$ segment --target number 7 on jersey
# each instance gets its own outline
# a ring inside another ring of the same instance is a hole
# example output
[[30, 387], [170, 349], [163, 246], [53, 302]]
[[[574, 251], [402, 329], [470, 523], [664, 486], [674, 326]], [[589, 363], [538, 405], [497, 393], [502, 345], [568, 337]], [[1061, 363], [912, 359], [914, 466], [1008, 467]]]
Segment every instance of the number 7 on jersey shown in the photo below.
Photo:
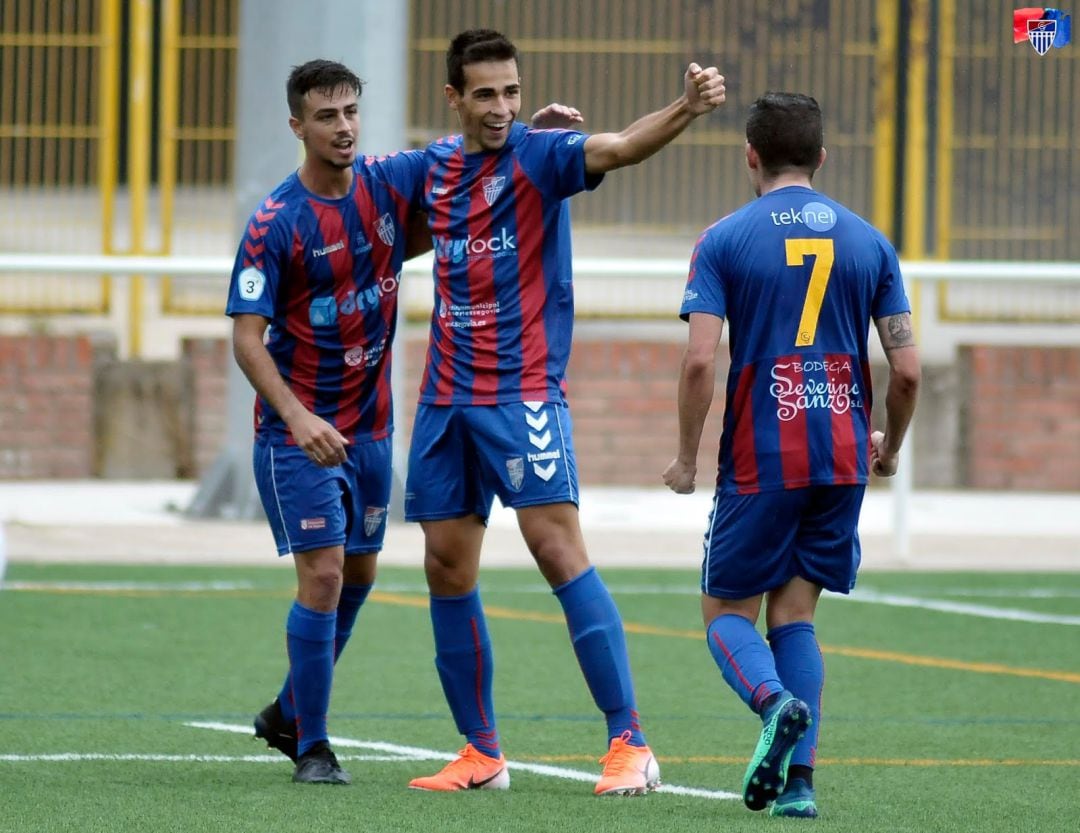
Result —
[[795, 238], [786, 240], [786, 262], [788, 266], [802, 266], [808, 256], [814, 257], [814, 261], [800, 321], [795, 340], [795, 347], [805, 347], [813, 345], [821, 309], [834, 260], [834, 241], [830, 238]]

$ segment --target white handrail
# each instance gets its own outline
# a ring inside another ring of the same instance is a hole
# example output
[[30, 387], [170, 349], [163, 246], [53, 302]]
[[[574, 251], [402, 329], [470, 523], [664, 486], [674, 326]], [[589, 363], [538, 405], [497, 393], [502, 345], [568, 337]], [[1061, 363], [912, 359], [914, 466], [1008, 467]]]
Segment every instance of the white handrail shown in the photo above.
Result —
[[[0, 273], [87, 275], [142, 275], [151, 277], [167, 275], [173, 278], [208, 276], [228, 277], [233, 267], [233, 258], [218, 256], [139, 256], [87, 254], [0, 253]], [[945, 282], [1052, 284], [1080, 283], [1080, 262], [968, 261], [901, 261], [901, 269], [906, 281], [930, 284]], [[684, 281], [687, 273], [688, 259], [644, 259], [580, 257], [573, 260], [574, 274], [579, 277], [600, 278], [670, 278], [675, 284]], [[909, 506], [913, 486], [911, 441], [904, 445], [901, 468], [892, 486], [893, 502], [893, 555], [902, 563], [909, 555]], [[406, 262], [404, 272], [411, 275], [430, 275], [434, 256], [429, 253]]]
[[[90, 274], [195, 276], [228, 275], [233, 267], [233, 258], [217, 256], [136, 256], [89, 254], [0, 253], [0, 272]], [[908, 280], [997, 282], [1014, 282], [1018, 279], [1051, 283], [1080, 281], [1080, 262], [970, 261], [901, 261], [901, 270]], [[684, 279], [689, 260], [579, 257], [573, 260], [574, 274], [596, 276], [669, 276]], [[428, 254], [407, 261], [405, 271], [411, 274], [426, 274], [431, 270], [432, 256]]]

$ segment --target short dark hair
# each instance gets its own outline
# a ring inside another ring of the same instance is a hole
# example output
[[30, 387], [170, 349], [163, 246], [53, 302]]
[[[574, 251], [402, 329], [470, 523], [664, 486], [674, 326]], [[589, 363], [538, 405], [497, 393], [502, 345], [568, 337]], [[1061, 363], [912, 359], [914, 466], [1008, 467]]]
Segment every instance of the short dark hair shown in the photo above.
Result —
[[502, 61], [513, 60], [519, 64], [517, 47], [500, 32], [489, 29], [470, 29], [462, 32], [452, 39], [446, 55], [447, 71], [447, 82], [459, 92], [464, 92], [465, 84], [464, 67], [469, 64], [487, 61]]
[[363, 83], [352, 70], [338, 62], [321, 59], [316, 59], [293, 67], [289, 76], [286, 87], [288, 106], [292, 117], [301, 118], [303, 111], [303, 98], [310, 90], [314, 89], [329, 95], [344, 87], [351, 89], [360, 97]]
[[816, 100], [808, 95], [783, 92], [766, 92], [752, 104], [746, 125], [746, 139], [757, 153], [766, 172], [773, 175], [790, 168], [803, 169], [812, 175], [816, 171], [823, 145], [823, 131], [821, 110]]

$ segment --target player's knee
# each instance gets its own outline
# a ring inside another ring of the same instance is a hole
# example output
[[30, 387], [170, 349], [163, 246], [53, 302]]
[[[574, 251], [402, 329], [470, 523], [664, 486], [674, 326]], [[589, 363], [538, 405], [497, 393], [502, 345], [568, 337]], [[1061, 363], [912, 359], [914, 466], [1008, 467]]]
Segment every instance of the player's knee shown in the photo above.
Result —
[[466, 595], [476, 586], [477, 571], [472, 564], [447, 552], [433, 551], [429, 549], [425, 555], [424, 567], [429, 589], [439, 595]]
[[335, 565], [323, 565], [319, 564], [299, 573], [299, 595], [301, 602], [307, 606], [317, 610], [331, 610], [335, 609], [339, 600], [343, 578], [341, 568]]
[[530, 549], [540, 570], [551, 586], [556, 587], [574, 578], [589, 567], [589, 561], [584, 547], [569, 541], [554, 537], [548, 540], [542, 540], [530, 545]]

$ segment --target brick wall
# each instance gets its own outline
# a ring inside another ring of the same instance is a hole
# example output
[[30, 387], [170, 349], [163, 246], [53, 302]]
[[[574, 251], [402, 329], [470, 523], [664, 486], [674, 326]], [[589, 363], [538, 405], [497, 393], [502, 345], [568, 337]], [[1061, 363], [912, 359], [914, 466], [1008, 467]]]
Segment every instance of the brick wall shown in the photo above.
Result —
[[1080, 348], [974, 346], [962, 348], [959, 356], [964, 390], [961, 398], [964, 475], [967, 485], [978, 488], [1029, 490], [1080, 490]]
[[95, 342], [88, 336], [0, 335], [0, 478], [84, 478], [91, 475], [93, 466], [94, 393]]
[[216, 458], [226, 433], [227, 361], [233, 361], [228, 340], [215, 338], [188, 338], [183, 340], [181, 349], [182, 359], [188, 365], [191, 372], [192, 384], [191, 392], [194, 460], [196, 472], [206, 472]]
[[[927, 432], [955, 438], [955, 460], [932, 486], [1030, 490], [1080, 490], [1080, 349], [972, 346], [961, 349], [956, 365], [940, 375], [945, 392], [924, 384], [918, 425], [916, 471], [926, 471], [947, 444], [928, 442]], [[657, 485], [677, 446], [675, 399], [682, 343], [633, 339], [617, 340], [577, 340], [568, 371], [569, 395], [573, 411], [580, 477], [584, 484]], [[0, 336], [0, 478], [74, 478], [95, 476], [94, 449], [101, 442], [94, 429], [95, 374], [115, 356], [110, 342], [98, 343], [87, 337]], [[231, 356], [225, 339], [185, 339], [181, 359], [190, 388], [183, 404], [195, 413], [190, 428], [196, 475], [205, 472], [216, 457], [226, 430], [226, 372]], [[412, 422], [426, 342], [423, 331], [412, 328], [405, 342], [408, 376], [400, 394], [405, 408], [404, 439]], [[698, 484], [706, 489], [715, 477], [715, 457], [722, 415], [722, 379], [727, 367], [719, 366], [715, 401], [702, 439]], [[876, 410], [884, 404], [884, 372], [876, 367]]]

